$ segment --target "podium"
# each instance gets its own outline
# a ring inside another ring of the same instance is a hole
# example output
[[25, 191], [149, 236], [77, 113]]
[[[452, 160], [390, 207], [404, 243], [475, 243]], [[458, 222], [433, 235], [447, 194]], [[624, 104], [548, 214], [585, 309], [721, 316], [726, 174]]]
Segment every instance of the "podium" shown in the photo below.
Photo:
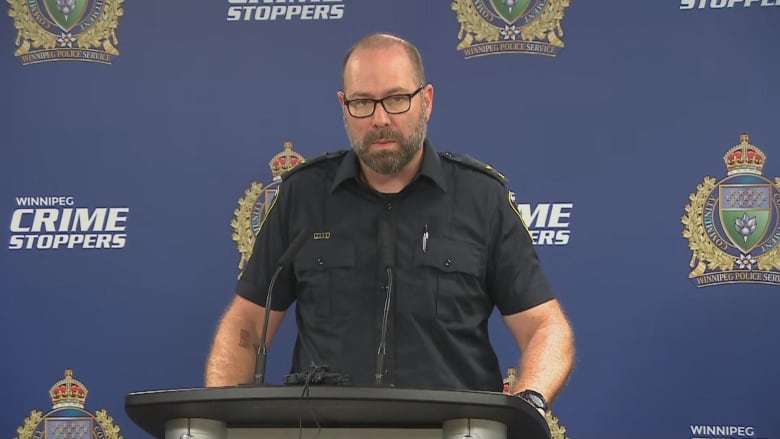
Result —
[[129, 393], [125, 400], [125, 409], [131, 420], [156, 439], [245, 439], [254, 438], [275, 439], [298, 438], [301, 433], [303, 438], [332, 439], [387, 439], [398, 438], [431, 439], [551, 439], [547, 422], [533, 407], [516, 397], [491, 392], [428, 390], [388, 387], [318, 386], [299, 386], [226, 387], [165, 390]]

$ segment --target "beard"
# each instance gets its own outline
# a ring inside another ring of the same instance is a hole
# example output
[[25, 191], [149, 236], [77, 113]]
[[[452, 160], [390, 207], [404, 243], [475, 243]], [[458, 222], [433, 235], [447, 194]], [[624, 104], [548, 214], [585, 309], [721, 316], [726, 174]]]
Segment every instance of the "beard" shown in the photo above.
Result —
[[[346, 115], [344, 115], [344, 123], [352, 147], [359, 159], [371, 169], [379, 174], [388, 175], [396, 174], [407, 164], [411, 161], [414, 156], [421, 148], [427, 133], [427, 122], [425, 116], [425, 106], [423, 105], [420, 114], [410, 135], [406, 137], [400, 132], [390, 127], [384, 127], [376, 129], [368, 133], [361, 139], [352, 134], [346, 122]], [[386, 150], [370, 151], [369, 144], [380, 139], [393, 139], [400, 147], [398, 151]]]

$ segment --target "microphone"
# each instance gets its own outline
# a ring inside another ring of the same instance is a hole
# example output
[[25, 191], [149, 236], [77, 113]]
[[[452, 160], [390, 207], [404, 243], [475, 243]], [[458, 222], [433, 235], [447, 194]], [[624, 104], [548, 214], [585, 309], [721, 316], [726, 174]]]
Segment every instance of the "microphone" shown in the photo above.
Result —
[[268, 288], [264, 313], [264, 319], [261, 336], [261, 343], [257, 353], [254, 381], [255, 384], [263, 384], [264, 382], [267, 357], [267, 331], [271, 308], [271, 302], [273, 287], [278, 276], [286, 265], [287, 266], [298, 253], [306, 241], [309, 234], [308, 230], [304, 227], [293, 240], [290, 245], [277, 261], [277, 268], [273, 274]]
[[381, 219], [379, 223], [378, 232], [378, 243], [381, 263], [386, 270], [387, 277], [385, 302], [384, 304], [380, 340], [377, 353], [375, 376], [375, 384], [381, 385], [385, 374], [384, 363], [387, 349], [386, 342], [388, 322], [391, 302], [393, 277], [392, 269], [394, 264], [395, 256], [395, 241], [392, 226], [386, 219]]

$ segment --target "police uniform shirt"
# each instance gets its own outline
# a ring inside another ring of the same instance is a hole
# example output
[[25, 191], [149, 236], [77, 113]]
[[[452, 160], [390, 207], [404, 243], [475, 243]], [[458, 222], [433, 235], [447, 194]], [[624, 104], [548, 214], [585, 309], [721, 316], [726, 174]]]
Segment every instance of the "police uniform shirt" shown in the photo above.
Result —
[[[500, 391], [503, 383], [498, 361], [488, 339], [488, 319], [495, 306], [504, 316], [519, 312], [554, 298], [552, 290], [541, 268], [528, 233], [499, 174], [469, 157], [437, 152], [426, 139], [422, 166], [418, 174], [399, 194], [379, 194], [362, 181], [358, 159], [353, 151], [329, 153], [299, 165], [286, 175], [258, 233], [253, 252], [238, 283], [236, 294], [264, 307], [269, 283], [280, 256], [300, 233], [307, 233], [303, 247], [275, 283], [271, 306], [272, 310], [286, 310], [294, 301], [298, 331], [291, 372], [303, 372], [313, 365], [329, 365], [330, 371], [347, 374], [354, 385], [373, 384], [386, 292], [387, 275], [382, 260], [380, 246], [391, 245], [394, 254], [391, 309], [388, 328], [385, 383], [401, 387]], [[392, 243], [380, 242], [378, 235], [379, 221], [390, 223]]]

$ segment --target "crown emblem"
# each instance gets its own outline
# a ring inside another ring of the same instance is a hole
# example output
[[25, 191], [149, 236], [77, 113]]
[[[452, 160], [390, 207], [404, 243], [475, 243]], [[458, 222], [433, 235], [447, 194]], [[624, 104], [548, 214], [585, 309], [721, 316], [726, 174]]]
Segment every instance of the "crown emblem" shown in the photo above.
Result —
[[64, 378], [56, 382], [49, 391], [53, 406], [52, 410], [44, 413], [38, 410], [33, 409], [24, 421], [24, 425], [17, 428], [17, 435], [13, 439], [96, 439], [124, 439], [120, 432], [120, 427], [114, 424], [113, 417], [103, 408], [92, 413], [84, 409], [88, 390], [80, 381], [74, 379], [72, 369], [65, 369]]
[[737, 174], [750, 174], [761, 175], [765, 163], [766, 157], [764, 153], [757, 147], [749, 143], [749, 138], [748, 134], [742, 134], [740, 138], [740, 143], [729, 149], [724, 158], [729, 176]]
[[755, 283], [780, 285], [780, 218], [777, 213], [780, 206], [780, 177], [775, 177], [774, 181], [762, 175], [766, 160], [764, 152], [750, 142], [749, 136], [743, 132], [740, 137], [740, 143], [730, 148], [723, 157], [728, 175], [721, 179], [706, 176], [690, 196], [681, 221], [684, 226], [682, 236], [688, 239], [688, 246], [692, 253], [689, 263], [691, 270], [688, 276], [697, 287], [741, 283]]
[[49, 391], [54, 410], [61, 407], [75, 407], [84, 409], [88, 390], [80, 381], [74, 379], [72, 369], [66, 369], [64, 378], [53, 385]]
[[273, 157], [269, 163], [274, 180], [278, 180], [281, 178], [281, 174], [290, 170], [299, 163], [301, 163], [305, 161], [304, 157], [300, 154], [292, 150], [292, 142], [288, 141], [284, 141], [284, 149]]

